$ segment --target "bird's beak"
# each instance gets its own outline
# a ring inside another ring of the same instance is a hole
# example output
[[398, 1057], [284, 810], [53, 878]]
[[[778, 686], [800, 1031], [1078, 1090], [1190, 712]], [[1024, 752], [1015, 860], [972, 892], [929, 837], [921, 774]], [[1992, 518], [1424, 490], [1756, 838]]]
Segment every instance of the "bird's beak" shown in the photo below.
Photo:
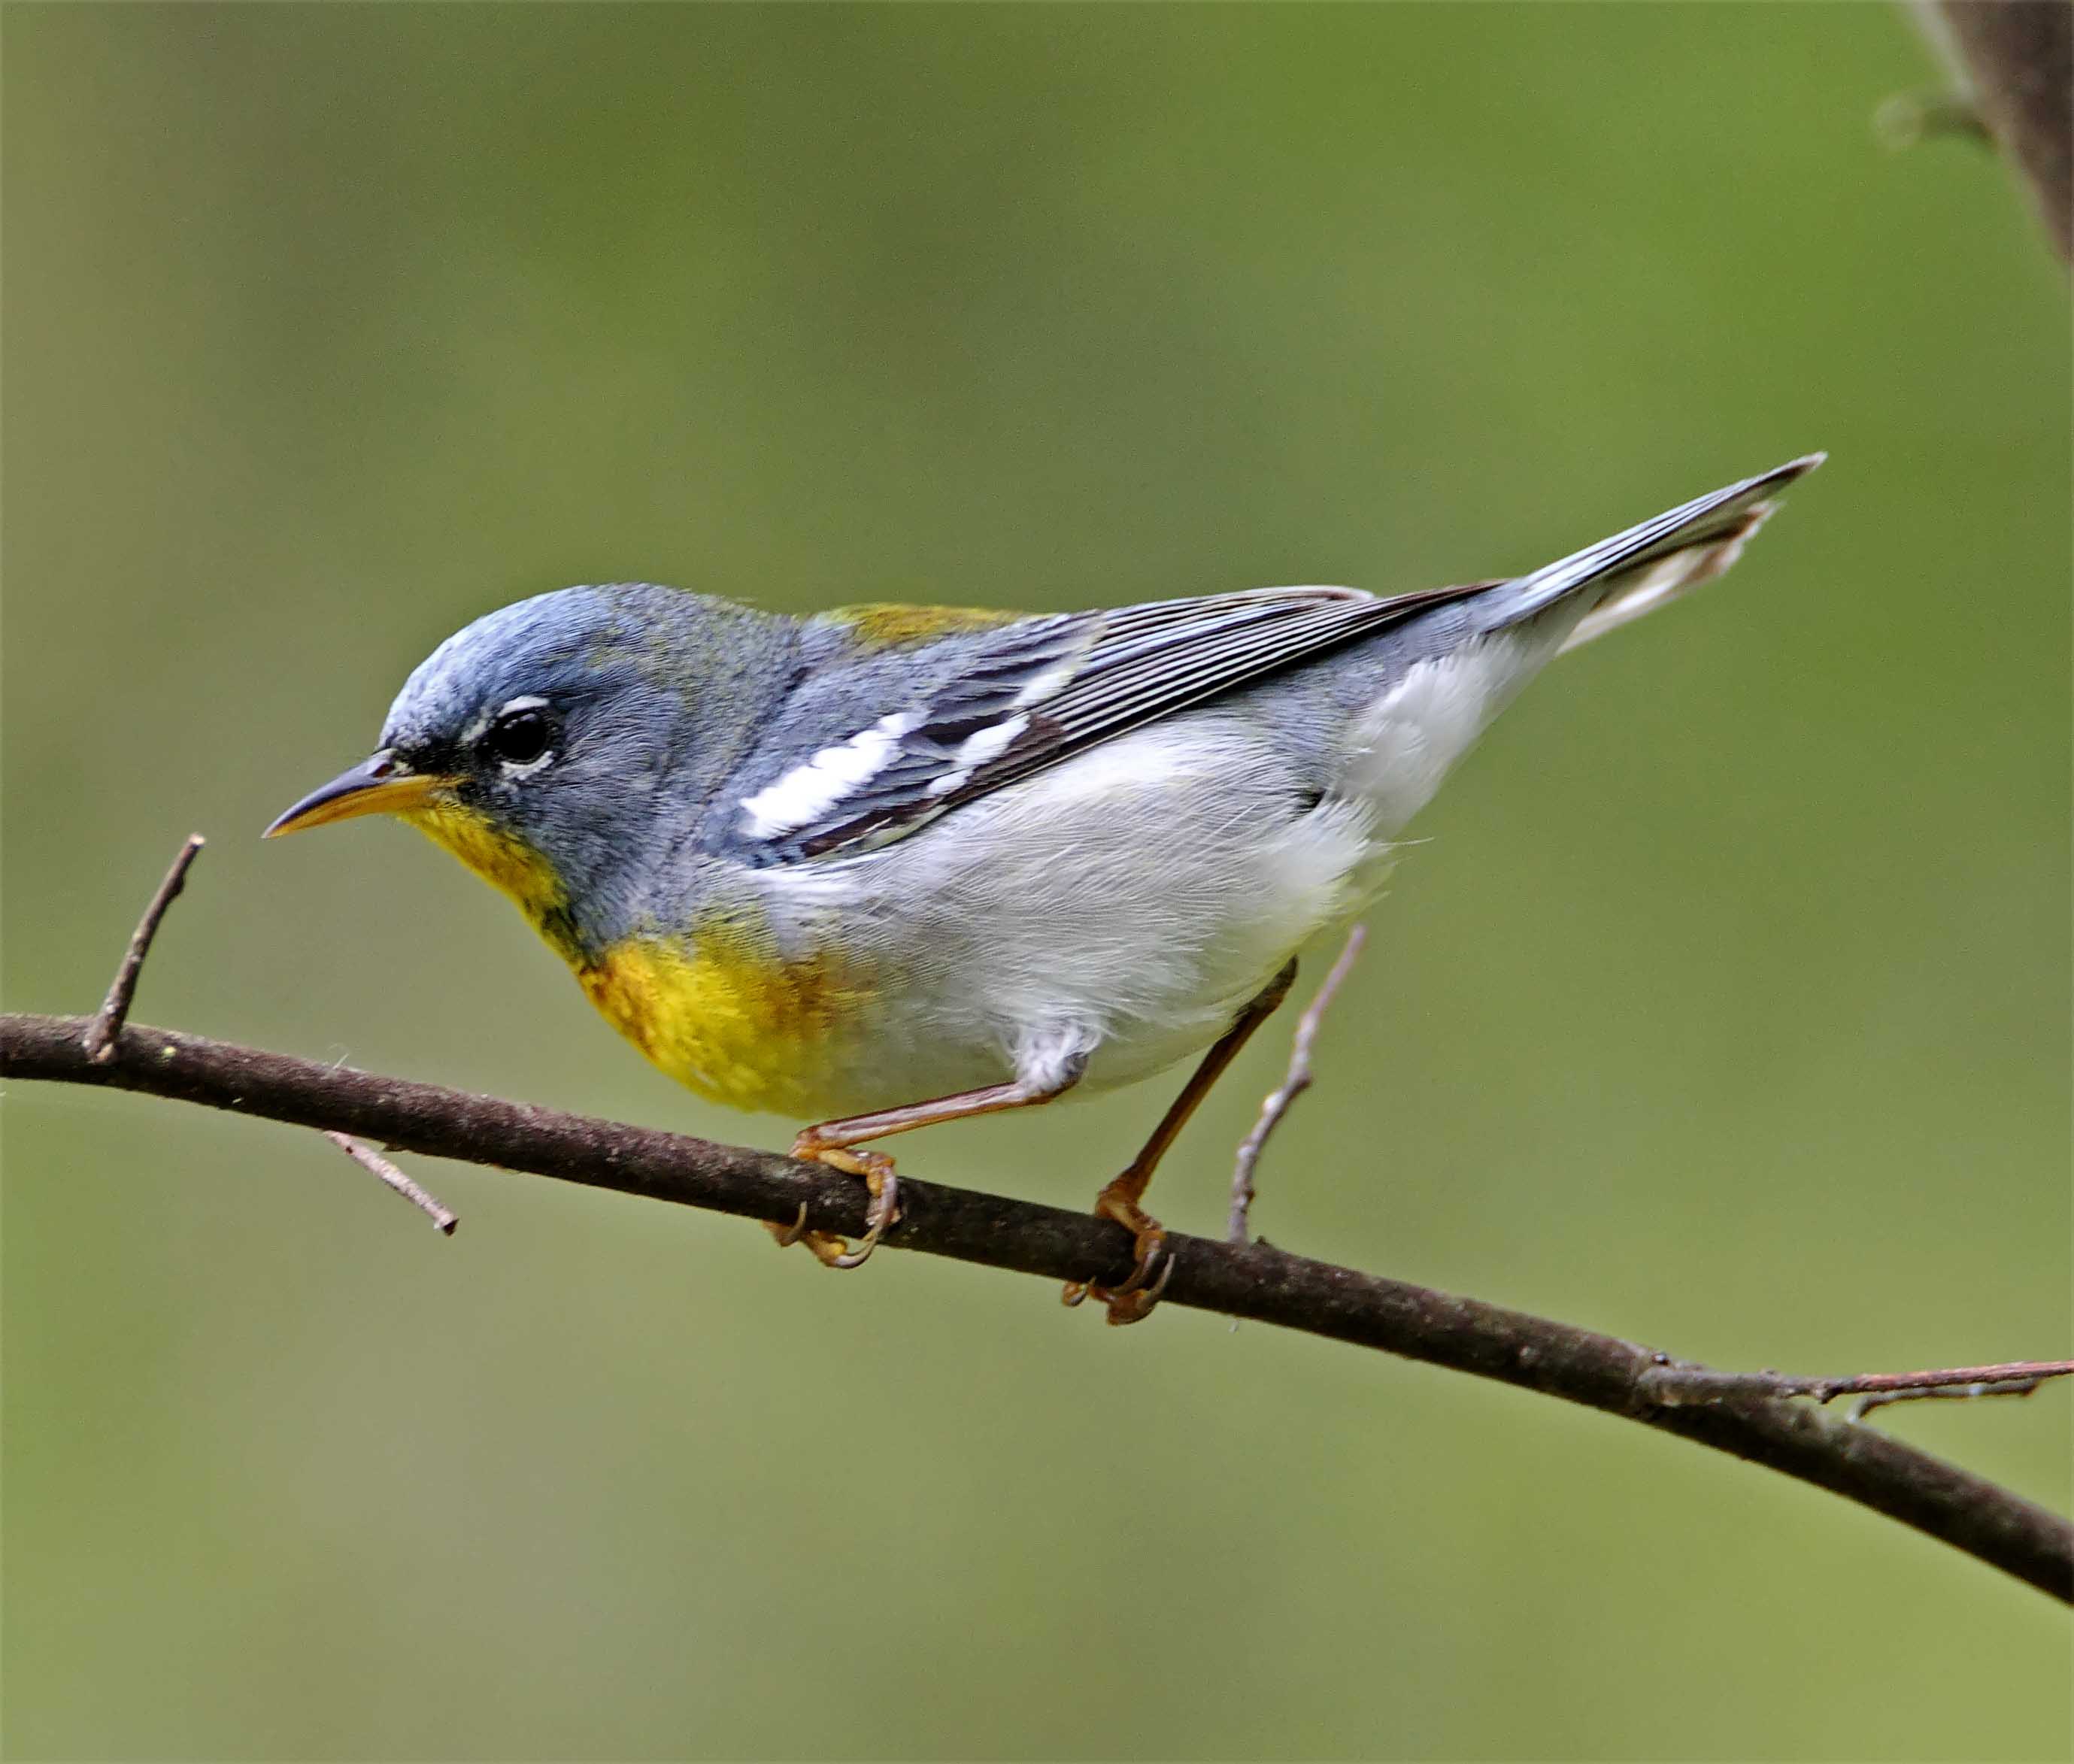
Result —
[[424, 804], [434, 794], [453, 783], [448, 778], [414, 772], [391, 753], [381, 751], [301, 799], [266, 828], [262, 837], [269, 838], [357, 816], [378, 812], [402, 813]]

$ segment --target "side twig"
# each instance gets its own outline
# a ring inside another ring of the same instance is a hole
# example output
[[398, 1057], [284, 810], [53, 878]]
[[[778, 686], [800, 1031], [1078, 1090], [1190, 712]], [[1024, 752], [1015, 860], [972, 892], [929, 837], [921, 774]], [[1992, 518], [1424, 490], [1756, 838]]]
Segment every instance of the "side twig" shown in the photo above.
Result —
[[458, 1217], [391, 1161], [345, 1133], [320, 1129], [323, 1137], [430, 1217], [436, 1230], [450, 1237], [458, 1224]]
[[2006, 1382], [1984, 1382], [1944, 1386], [1931, 1386], [1869, 1393], [1858, 1398], [1846, 1413], [1848, 1420], [1859, 1423], [1874, 1409], [1896, 1403], [1931, 1398], [1971, 1399], [1993, 1396], [2028, 1396], [2059, 1374], [2055, 1372]]
[[1312, 1001], [1302, 1014], [1293, 1038], [1290, 1061], [1282, 1084], [1266, 1097], [1255, 1125], [1238, 1148], [1232, 1183], [1226, 1241], [1241, 1245], [1248, 1241], [1250, 1209], [1256, 1195], [1256, 1170], [1268, 1140], [1296, 1101], [1315, 1081], [1310, 1060], [1324, 1014], [1348, 976], [1365, 941], [1365, 926], [1357, 923], [1349, 930], [1342, 948]]
[[1891, 151], [1902, 151], [1931, 140], [1956, 137], [1975, 142], [1992, 151], [1995, 139], [1976, 105], [1968, 99], [1943, 90], [1898, 92], [1882, 102], [1874, 114], [1873, 127], [1880, 143]]
[[168, 907], [182, 891], [188, 869], [206, 841], [198, 833], [191, 836], [174, 859], [136, 927], [101, 1008], [88, 1026], [83, 1041], [89, 1059], [104, 1065], [115, 1058], [118, 1039], [132, 1002], [142, 966]]
[[1829, 1378], [1796, 1377], [1767, 1370], [1754, 1373], [1725, 1372], [1697, 1367], [1665, 1366], [1652, 1375], [1651, 1387], [1656, 1400], [1670, 1404], [1709, 1402], [1734, 1395], [1807, 1396], [1824, 1405], [1845, 1395], [1865, 1396], [1868, 1407], [1936, 1394], [2026, 1394], [2047, 1380], [2074, 1375], [2074, 1360], [2014, 1361], [1893, 1374], [1869, 1374]]

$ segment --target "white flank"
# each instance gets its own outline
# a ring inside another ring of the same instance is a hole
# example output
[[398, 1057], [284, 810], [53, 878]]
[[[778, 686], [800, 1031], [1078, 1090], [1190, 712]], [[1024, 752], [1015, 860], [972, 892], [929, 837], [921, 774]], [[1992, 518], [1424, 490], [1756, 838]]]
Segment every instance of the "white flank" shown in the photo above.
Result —
[[810, 759], [742, 803], [746, 832], [754, 838], [768, 838], [811, 824], [882, 770], [898, 750], [899, 742], [921, 720], [916, 713], [891, 714], [845, 742], [819, 750]]
[[1466, 645], [1448, 654], [1415, 664], [1399, 683], [1357, 720], [1340, 793], [1369, 807], [1382, 837], [1392, 837], [1433, 795], [1446, 775], [1520, 686], [1547, 660], [1559, 633], [1530, 626]]

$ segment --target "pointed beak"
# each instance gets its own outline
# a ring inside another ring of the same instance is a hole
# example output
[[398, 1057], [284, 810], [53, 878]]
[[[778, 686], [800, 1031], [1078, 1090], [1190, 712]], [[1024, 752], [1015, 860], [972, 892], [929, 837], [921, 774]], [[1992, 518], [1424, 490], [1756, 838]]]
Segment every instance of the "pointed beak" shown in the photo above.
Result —
[[419, 806], [454, 781], [445, 777], [417, 774], [386, 750], [346, 771], [298, 801], [265, 829], [262, 837], [270, 838], [368, 814], [404, 812]]

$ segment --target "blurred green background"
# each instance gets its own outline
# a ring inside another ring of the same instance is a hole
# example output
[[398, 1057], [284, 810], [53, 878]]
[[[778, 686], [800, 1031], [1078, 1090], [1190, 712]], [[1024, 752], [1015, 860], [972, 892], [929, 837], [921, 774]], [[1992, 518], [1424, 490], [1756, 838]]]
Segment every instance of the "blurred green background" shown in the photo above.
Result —
[[[1935, 75], [1899, 12], [1874, 6], [626, 8], [9, 6], [5, 25], [6, 999], [11, 1009], [87, 1010], [180, 837], [213, 838], [144, 979], [139, 1019], [721, 1137], [782, 1145], [793, 1125], [710, 1109], [643, 1067], [504, 904], [404, 829], [370, 823], [262, 849], [258, 828], [370, 744], [395, 687], [439, 637], [502, 601], [572, 581], [648, 577], [798, 609], [892, 596], [1049, 609], [1297, 580], [1402, 589], [1520, 568], [1805, 448], [1833, 451], [1725, 586], [1563, 664], [1512, 713], [1429, 812], [1321, 1052], [1321, 1084], [1271, 1153], [1256, 1222], [1276, 1242], [1741, 1365], [1840, 1372], [2065, 1352], [2069, 1333], [2068, 290], [2004, 167], [1965, 144], [1879, 150], [1872, 111]], [[465, 1225], [448, 1242], [311, 1134], [138, 1099], [17, 1085], [6, 1098], [6, 1740], [21, 1758], [2047, 1757], [2070, 1745], [2064, 1613], [2009, 1579], [1826, 1495], [1627, 1425], [1454, 1375], [1180, 1312], [1116, 1332], [1034, 1283], [899, 1254], [837, 1279], [742, 1222], [420, 1160]], [[1152, 1088], [911, 1143], [911, 1170], [1064, 1204], [1088, 1200], [1166, 1100]], [[2069, 1498], [2068, 1392], [2014, 1403], [1919, 1405], [1881, 1423], [2064, 1509]], [[1286, 1028], [1262, 1036], [1154, 1191], [1177, 1226], [1217, 1229], [1232, 1148], [1286, 1056]]]

